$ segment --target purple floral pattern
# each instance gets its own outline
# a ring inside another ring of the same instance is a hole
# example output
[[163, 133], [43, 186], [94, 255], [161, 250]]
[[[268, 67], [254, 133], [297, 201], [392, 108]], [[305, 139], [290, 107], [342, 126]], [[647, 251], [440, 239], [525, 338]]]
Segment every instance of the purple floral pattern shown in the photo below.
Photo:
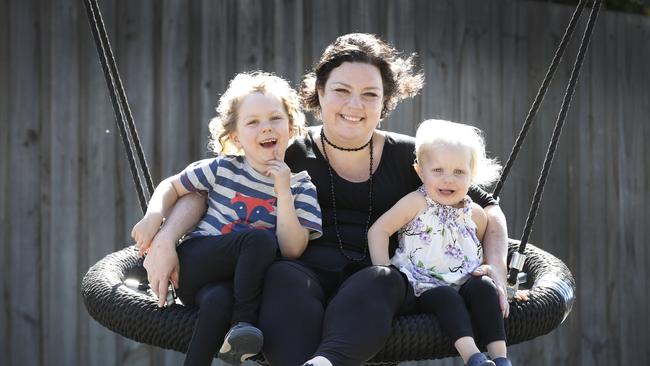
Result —
[[446, 285], [458, 288], [471, 276], [471, 272], [481, 264], [483, 255], [481, 244], [476, 234], [476, 226], [471, 216], [472, 210], [471, 206], [472, 202], [469, 197], [465, 197], [461, 208], [443, 205], [434, 201], [427, 196], [423, 186], [418, 189], [423, 194], [427, 203], [427, 209], [402, 228], [399, 233], [399, 246], [391, 260], [392, 264], [396, 265], [406, 275], [413, 287], [417, 296], [429, 289], [439, 286]]

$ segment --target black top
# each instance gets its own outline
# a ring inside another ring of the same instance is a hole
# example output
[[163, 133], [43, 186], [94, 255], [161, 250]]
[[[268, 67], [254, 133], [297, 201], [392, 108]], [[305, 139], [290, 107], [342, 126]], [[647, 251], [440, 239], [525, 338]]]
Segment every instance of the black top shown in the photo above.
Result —
[[[314, 128], [309, 128], [308, 133], [304, 138], [298, 139], [289, 147], [285, 155], [285, 161], [293, 172], [307, 170], [317, 189], [319, 203], [321, 207], [323, 232], [322, 237], [311, 241], [300, 260], [313, 269], [329, 271], [339, 271], [349, 262], [340, 252], [335, 232], [330, 182], [327, 163], [320, 151], [314, 144], [313, 136]], [[415, 139], [410, 136], [385, 131], [385, 140], [380, 162], [373, 176], [372, 211], [371, 224], [403, 197], [418, 188], [422, 183], [412, 166], [415, 159]], [[356, 258], [361, 257], [366, 244], [365, 235], [365, 228], [368, 215], [368, 181], [357, 183], [340, 178], [333, 169], [337, 220], [344, 248], [350, 257]], [[483, 207], [498, 203], [491, 195], [477, 187], [471, 187], [469, 194], [472, 199]], [[389, 254], [392, 256], [397, 246], [397, 234], [390, 238]], [[369, 253], [365, 262], [370, 264]]]

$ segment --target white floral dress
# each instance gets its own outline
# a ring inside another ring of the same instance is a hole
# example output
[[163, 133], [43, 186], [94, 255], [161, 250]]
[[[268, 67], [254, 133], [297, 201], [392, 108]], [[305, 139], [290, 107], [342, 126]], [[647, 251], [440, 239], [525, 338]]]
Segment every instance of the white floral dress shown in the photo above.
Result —
[[425, 210], [411, 221], [399, 231], [399, 246], [391, 260], [392, 264], [399, 268], [407, 277], [414, 289], [415, 295], [419, 296], [428, 289], [446, 285], [458, 288], [470, 277], [473, 270], [481, 264], [483, 256], [482, 247], [476, 235], [476, 225], [472, 219], [472, 201], [467, 195], [462, 202], [464, 207], [458, 208], [437, 203], [427, 196], [423, 186], [418, 189], [425, 197], [427, 205]]

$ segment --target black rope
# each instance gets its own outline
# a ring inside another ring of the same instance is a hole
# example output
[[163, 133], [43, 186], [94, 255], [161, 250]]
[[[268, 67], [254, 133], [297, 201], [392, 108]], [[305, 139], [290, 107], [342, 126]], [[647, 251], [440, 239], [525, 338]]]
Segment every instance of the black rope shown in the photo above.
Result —
[[147, 199], [144, 193], [143, 184], [138, 173], [135, 160], [133, 156], [133, 149], [125, 125], [125, 118], [128, 124], [131, 137], [134, 141], [135, 148], [140, 162], [140, 167], [143, 173], [145, 182], [149, 195], [153, 194], [153, 184], [129, 106], [110, 45], [99, 7], [96, 0], [84, 0], [85, 5], [89, 22], [111, 99], [118, 127], [125, 149], [131, 173], [134, 181], [142, 211], [146, 213]]
[[[595, 0], [590, 15], [571, 74], [570, 78], [553, 133], [538, 182], [523, 232], [518, 252], [523, 255], [541, 200], [544, 188], [553, 159], [559, 140], [571, 100], [573, 96], [585, 55], [590, 42], [596, 20], [601, 6], [602, 0]], [[508, 282], [512, 284], [516, 282], [518, 271], [516, 268], [511, 268], [508, 277]]]
[[497, 199], [510, 171], [523, 144], [524, 140], [540, 106], [543, 101], [549, 86], [554, 76], [556, 70], [563, 56], [567, 46], [573, 34], [585, 6], [586, 0], [581, 0], [575, 10], [572, 16], [554, 56], [536, 96], [526, 117], [525, 121], [513, 147], [493, 192], [493, 196]]
[[98, 4], [97, 0], [93, 0], [92, 3], [95, 11], [96, 17], [99, 27], [101, 37], [105, 48], [112, 74], [114, 78], [120, 100], [126, 119], [134, 146], [140, 162], [140, 166], [144, 176], [149, 195], [152, 195], [154, 190], [153, 182], [145, 157], [130, 107], [116, 63], [108, 37], [100, 10]]

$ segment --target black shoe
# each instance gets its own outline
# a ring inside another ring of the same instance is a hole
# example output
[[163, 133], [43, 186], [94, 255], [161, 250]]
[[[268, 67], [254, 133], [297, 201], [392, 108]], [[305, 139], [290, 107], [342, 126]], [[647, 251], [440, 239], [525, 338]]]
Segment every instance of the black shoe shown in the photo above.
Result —
[[263, 335], [261, 331], [249, 323], [239, 322], [232, 327], [225, 336], [224, 342], [219, 351], [218, 357], [222, 360], [233, 365], [239, 365], [247, 359], [255, 355], [261, 351], [263, 343]]

